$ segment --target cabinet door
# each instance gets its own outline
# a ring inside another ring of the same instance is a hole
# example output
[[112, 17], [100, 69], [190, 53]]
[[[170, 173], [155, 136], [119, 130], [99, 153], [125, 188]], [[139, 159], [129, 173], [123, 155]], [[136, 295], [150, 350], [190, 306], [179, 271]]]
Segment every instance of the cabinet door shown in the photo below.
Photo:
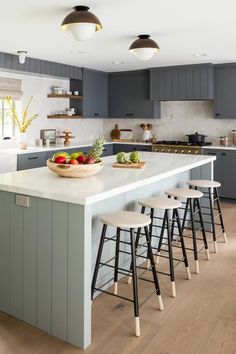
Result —
[[222, 196], [232, 198], [236, 198], [236, 151], [230, 150], [225, 151], [225, 150], [221, 152], [222, 154]]
[[178, 66], [174, 67], [160, 68], [150, 70], [150, 98], [153, 100], [175, 101], [188, 100], [198, 100], [213, 99], [213, 66], [210, 64], [205, 65]]
[[113, 155], [113, 144], [107, 144], [104, 146], [104, 150], [102, 156], [109, 156]]
[[236, 119], [236, 67], [220, 67], [215, 69], [215, 88], [214, 111], [214, 117], [220, 119], [229, 118]]
[[[221, 183], [222, 185], [222, 150], [218, 149], [204, 149], [204, 153], [205, 155], [216, 156], [216, 160], [214, 162], [214, 177], [213, 175], [214, 180]], [[219, 194], [222, 195], [222, 188], [219, 188]]]
[[122, 74], [116, 75], [111, 74], [109, 75], [108, 84], [108, 109], [109, 117], [120, 118], [125, 118], [127, 115], [128, 110], [129, 84], [129, 78], [127, 74], [121, 75]]
[[44, 152], [40, 152], [42, 153], [31, 153], [27, 154], [17, 155], [17, 170], [23, 170], [41, 167], [45, 167], [46, 165], [46, 153]]
[[134, 71], [136, 72], [122, 73], [115, 73], [109, 75], [109, 117], [120, 118], [160, 118], [160, 102], [154, 102], [150, 100], [150, 92], [149, 94], [150, 86], [150, 80], [148, 71]]
[[94, 71], [92, 70], [84, 69], [83, 74], [83, 116], [91, 118], [107, 117], [108, 111], [108, 77], [106, 73]]
[[[154, 107], [155, 103], [149, 99], [150, 93], [149, 94], [150, 89], [150, 85], [148, 72], [143, 72], [141, 71], [134, 74], [130, 75], [129, 85], [128, 106], [128, 113], [132, 115], [132, 117], [139, 118], [154, 118], [155, 116]], [[161, 115], [155, 115], [158, 117]]]

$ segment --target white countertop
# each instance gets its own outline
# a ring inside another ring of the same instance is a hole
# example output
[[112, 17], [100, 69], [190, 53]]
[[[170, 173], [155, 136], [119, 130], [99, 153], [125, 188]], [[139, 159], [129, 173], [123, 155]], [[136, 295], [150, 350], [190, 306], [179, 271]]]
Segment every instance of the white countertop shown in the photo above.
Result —
[[209, 146], [204, 146], [201, 148], [206, 149], [214, 149], [229, 150], [236, 150], [236, 146], [234, 145], [229, 146], [215, 145], [211, 145]]
[[[86, 147], [86, 146], [90, 146], [93, 144], [93, 140], [89, 140], [87, 141], [83, 141], [80, 143], [73, 143], [69, 146], [65, 147], [64, 144], [51, 145], [50, 147], [42, 146], [44, 147], [33, 146], [35, 147], [29, 147], [25, 150], [20, 149], [16, 147], [17, 148], [1, 148], [0, 150], [0, 154], [13, 154], [17, 155], [31, 153], [44, 152], [57, 150], [61, 150], [63, 151], [68, 149]], [[149, 146], [153, 144], [151, 143], [146, 143], [141, 141], [125, 142], [120, 142], [106, 141], [105, 145], [110, 144], [123, 144], [140, 145], [144, 145]]]
[[143, 170], [123, 169], [115, 169], [111, 167], [115, 160], [115, 156], [104, 157], [105, 166], [101, 172], [94, 176], [83, 178], [66, 178], [57, 176], [46, 167], [22, 171], [8, 173], [0, 175], [0, 190], [33, 196], [49, 199], [72, 203], [83, 205], [91, 204], [134, 189], [158, 181], [213, 161], [217, 158], [213, 156], [208, 156], [182, 155], [145, 152], [141, 152], [142, 160], [147, 162], [146, 166]]

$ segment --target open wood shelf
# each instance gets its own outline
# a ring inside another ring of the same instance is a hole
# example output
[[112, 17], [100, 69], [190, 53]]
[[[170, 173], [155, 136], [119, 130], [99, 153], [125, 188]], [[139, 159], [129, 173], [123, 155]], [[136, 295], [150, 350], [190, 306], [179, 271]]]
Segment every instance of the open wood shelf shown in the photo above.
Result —
[[47, 118], [52, 119], [75, 119], [84, 118], [80, 115], [48, 115]]
[[78, 100], [82, 100], [83, 98], [83, 96], [75, 95], [59, 94], [48, 94], [47, 97], [50, 98], [66, 98]]

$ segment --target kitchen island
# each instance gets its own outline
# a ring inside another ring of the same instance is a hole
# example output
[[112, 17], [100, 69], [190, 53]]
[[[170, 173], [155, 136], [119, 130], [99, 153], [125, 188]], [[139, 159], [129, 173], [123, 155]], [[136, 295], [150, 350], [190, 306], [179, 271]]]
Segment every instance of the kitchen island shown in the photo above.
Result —
[[[81, 348], [86, 348], [91, 342], [91, 306], [90, 295], [91, 277], [101, 232], [100, 215], [107, 212], [122, 210], [139, 210], [137, 203], [138, 199], [153, 195], [162, 195], [167, 188], [185, 185], [186, 180], [191, 177], [203, 179], [213, 179], [213, 164], [215, 156], [178, 155], [146, 152], [141, 152], [142, 160], [147, 162], [145, 169], [141, 170], [121, 169], [113, 169], [114, 156], [104, 158], [105, 168], [97, 175], [81, 179], [62, 178], [55, 175], [45, 167], [36, 169], [9, 173], [0, 175], [0, 221], [1, 225], [0, 238], [0, 310], [18, 318]], [[108, 271], [101, 271], [99, 281], [103, 283], [111, 277]], [[107, 257], [113, 255], [114, 248], [110, 247], [106, 250]], [[127, 255], [120, 261], [127, 265]]]

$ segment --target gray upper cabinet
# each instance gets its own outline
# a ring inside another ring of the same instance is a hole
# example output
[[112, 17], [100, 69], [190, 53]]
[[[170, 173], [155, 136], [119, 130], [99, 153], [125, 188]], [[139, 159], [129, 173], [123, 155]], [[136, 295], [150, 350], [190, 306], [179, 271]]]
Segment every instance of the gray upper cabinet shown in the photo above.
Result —
[[150, 94], [150, 82], [149, 73], [146, 69], [142, 71], [126, 72], [113, 73], [109, 74], [108, 86], [109, 90], [108, 99], [108, 108], [109, 117], [112, 118], [160, 118], [160, 102], [154, 102], [149, 100]]
[[228, 118], [232, 119], [236, 119], [236, 65], [229, 65], [225, 66], [216, 66], [214, 70], [214, 90], [215, 88], [214, 95], [214, 117], [220, 119]]
[[87, 69], [83, 69], [83, 116], [91, 118], [104, 118], [108, 116], [108, 74], [103, 72]]
[[203, 64], [199, 65], [192, 65], [168, 67], [150, 69], [150, 96], [151, 100], [168, 101], [200, 100], [204, 100], [213, 99], [213, 68], [212, 64]]

